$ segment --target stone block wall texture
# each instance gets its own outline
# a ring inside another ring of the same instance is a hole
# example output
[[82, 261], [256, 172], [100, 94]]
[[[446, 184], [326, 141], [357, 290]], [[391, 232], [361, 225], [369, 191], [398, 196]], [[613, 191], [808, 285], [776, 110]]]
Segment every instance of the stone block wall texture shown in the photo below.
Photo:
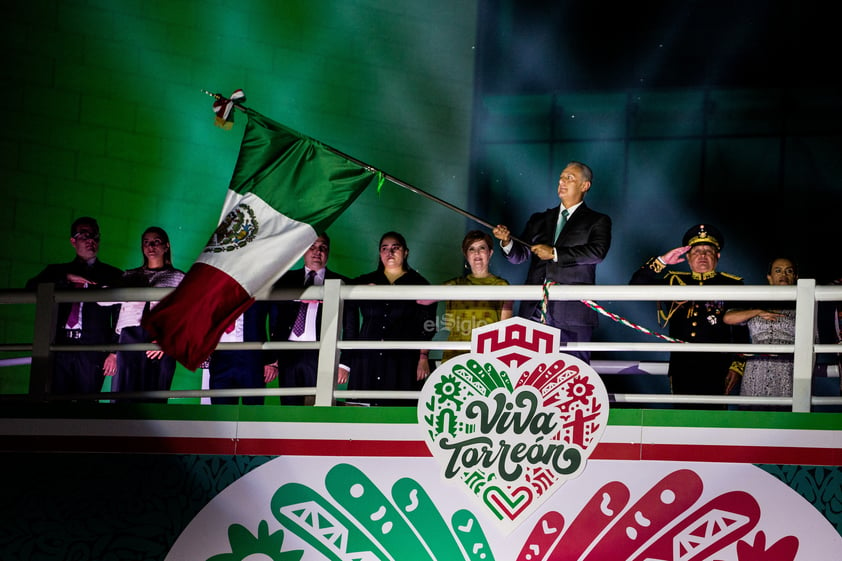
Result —
[[[231, 131], [215, 128], [211, 100], [202, 90], [228, 95], [239, 87], [246, 91], [248, 107], [460, 207], [467, 200], [477, 1], [419, 3], [406, 0], [253, 0], [239, 3], [187, 0], [36, 0], [16, 5], [0, 22], [0, 41], [5, 55], [0, 79], [5, 100], [0, 127], [0, 180], [9, 239], [0, 246], [0, 287], [19, 288], [46, 264], [71, 260], [69, 225], [77, 216], [96, 216], [102, 228], [101, 259], [124, 269], [141, 265], [139, 238], [146, 226], [158, 225], [170, 232], [175, 266], [187, 270], [216, 225], [237, 154], [245, 120], [240, 113]], [[409, 238], [413, 266], [435, 283], [461, 273], [459, 243], [467, 225], [464, 217], [388, 182], [379, 193], [371, 188], [329, 230], [334, 240], [330, 265], [352, 277], [375, 268], [379, 235], [394, 228]], [[0, 306], [0, 342], [31, 342], [32, 307]], [[26, 390], [28, 368], [0, 368], [0, 394]], [[175, 386], [196, 387], [196, 374], [179, 372]]]

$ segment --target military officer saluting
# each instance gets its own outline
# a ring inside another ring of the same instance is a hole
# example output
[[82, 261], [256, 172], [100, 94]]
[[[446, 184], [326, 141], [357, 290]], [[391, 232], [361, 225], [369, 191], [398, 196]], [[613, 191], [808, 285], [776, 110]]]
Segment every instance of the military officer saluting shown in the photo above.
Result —
[[[708, 224], [699, 224], [690, 228], [683, 236], [682, 245], [659, 256], [650, 258], [631, 278], [630, 284], [694, 285], [743, 285], [743, 278], [716, 270], [725, 239], [718, 229]], [[659, 302], [659, 323], [668, 326], [670, 337], [686, 342], [705, 343], [727, 343], [749, 341], [744, 329], [735, 329], [721, 321], [726, 308], [723, 301]], [[673, 394], [691, 394], [724, 395], [727, 381], [743, 374], [744, 362], [734, 360], [734, 355], [727, 353], [698, 353], [677, 352], [671, 353], [668, 372]], [[679, 271], [668, 268], [686, 260], [691, 271]]]

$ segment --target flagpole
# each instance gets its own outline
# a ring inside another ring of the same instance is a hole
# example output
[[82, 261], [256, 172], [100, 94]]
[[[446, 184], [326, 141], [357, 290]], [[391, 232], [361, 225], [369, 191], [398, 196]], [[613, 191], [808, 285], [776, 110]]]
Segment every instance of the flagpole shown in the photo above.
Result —
[[[333, 153], [371, 172], [379, 173], [385, 180], [426, 198], [486, 227], [493, 231], [496, 226], [450, 203], [401, 180], [385, 172], [355, 158], [330, 146], [320, 142], [321, 146]], [[207, 90], [202, 90], [202, 92], [218, 100], [228, 99], [220, 94], [211, 92]], [[234, 103], [233, 107], [245, 112], [257, 112], [252, 109], [244, 106], [240, 103]], [[512, 235], [511, 239], [520, 243], [528, 247], [532, 245]]]
[[[389, 181], [416, 194], [424, 197], [443, 206], [492, 230], [497, 227], [484, 220], [450, 203], [420, 189], [372, 166], [354, 158], [328, 145], [322, 144], [323, 147], [337, 155], [346, 159], [370, 171], [380, 173], [384, 179]], [[531, 245], [511, 235], [511, 239], [529, 247]]]

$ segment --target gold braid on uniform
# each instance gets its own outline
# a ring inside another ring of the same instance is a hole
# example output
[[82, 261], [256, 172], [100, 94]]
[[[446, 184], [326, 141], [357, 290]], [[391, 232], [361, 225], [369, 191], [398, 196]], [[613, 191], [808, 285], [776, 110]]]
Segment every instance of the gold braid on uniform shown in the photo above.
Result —
[[[669, 310], [666, 312], [662, 309], [663, 302], [658, 302], [659, 318], [659, 326], [663, 320], [663, 326], [666, 327], [672, 317], [687, 301], [671, 301]], [[686, 286], [686, 282], [681, 277], [686, 275], [687, 273], [675, 271], [671, 271], [667, 273], [670, 286], [678, 284], [676, 285]], [[692, 311], [692, 306], [688, 308], [688, 312]], [[660, 264], [656, 257], [655, 261]]]
[[711, 279], [719, 274], [715, 271], [709, 271], [702, 273], [692, 272], [691, 275], [694, 280], [699, 281], [703, 281]]
[[729, 370], [732, 370], [736, 372], [743, 377], [746, 366], [746, 360], [735, 360], [730, 364]]
[[659, 257], [653, 257], [648, 260], [644, 266], [647, 267], [655, 273], [659, 274], [666, 268], [666, 264], [661, 261]]

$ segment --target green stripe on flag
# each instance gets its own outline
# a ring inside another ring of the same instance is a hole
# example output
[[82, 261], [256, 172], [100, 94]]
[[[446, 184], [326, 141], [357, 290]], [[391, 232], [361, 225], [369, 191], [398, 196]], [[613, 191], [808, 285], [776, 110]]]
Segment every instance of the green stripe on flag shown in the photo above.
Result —
[[345, 158], [323, 144], [288, 128], [248, 108], [248, 121], [229, 189], [241, 194], [252, 192], [280, 213], [291, 219], [311, 225], [316, 232], [323, 232], [362, 192], [379, 174]]

